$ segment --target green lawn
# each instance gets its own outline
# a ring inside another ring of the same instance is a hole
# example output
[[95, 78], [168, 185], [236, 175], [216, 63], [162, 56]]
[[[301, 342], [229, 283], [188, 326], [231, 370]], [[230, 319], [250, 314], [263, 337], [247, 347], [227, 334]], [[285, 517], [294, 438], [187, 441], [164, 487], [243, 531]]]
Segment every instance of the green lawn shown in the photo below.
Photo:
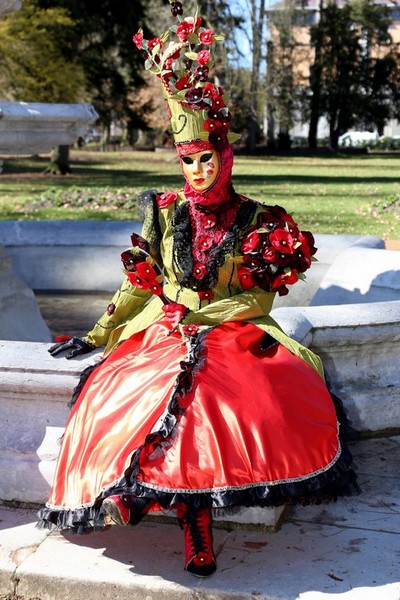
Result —
[[[373, 153], [362, 155], [283, 156], [236, 157], [234, 171], [236, 191], [269, 204], [280, 204], [293, 213], [301, 226], [319, 233], [372, 234], [387, 239], [400, 239], [400, 153]], [[0, 176], [0, 218], [4, 220], [17, 219], [77, 219], [134, 220], [138, 218], [135, 202], [137, 192], [151, 187], [161, 191], [178, 188], [182, 181], [178, 162], [174, 151], [156, 152], [101, 152], [82, 150], [72, 150], [72, 174], [65, 176], [52, 176], [42, 174], [48, 163], [48, 157], [22, 158], [5, 158], [3, 172]]]

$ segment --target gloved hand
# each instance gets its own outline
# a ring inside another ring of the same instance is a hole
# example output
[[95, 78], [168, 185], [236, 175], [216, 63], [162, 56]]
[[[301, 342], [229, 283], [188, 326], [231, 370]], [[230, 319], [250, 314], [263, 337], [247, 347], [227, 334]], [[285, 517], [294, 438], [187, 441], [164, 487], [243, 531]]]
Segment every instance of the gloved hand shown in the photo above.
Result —
[[87, 343], [83, 340], [74, 336], [71, 340], [59, 342], [54, 345], [47, 350], [53, 357], [64, 351], [71, 350], [66, 354], [65, 358], [70, 359], [83, 354], [89, 353], [95, 350], [95, 347]]
[[175, 302], [171, 302], [171, 303], [163, 305], [162, 309], [164, 312], [166, 317], [171, 324], [173, 328], [176, 328], [185, 315], [189, 312], [189, 309], [185, 306], [181, 304]]

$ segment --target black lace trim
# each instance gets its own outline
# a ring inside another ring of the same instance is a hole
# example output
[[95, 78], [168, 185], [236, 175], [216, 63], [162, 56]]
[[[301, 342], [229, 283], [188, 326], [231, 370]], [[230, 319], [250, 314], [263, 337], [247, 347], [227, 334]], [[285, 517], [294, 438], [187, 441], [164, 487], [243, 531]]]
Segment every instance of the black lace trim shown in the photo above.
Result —
[[233, 254], [235, 246], [238, 240], [242, 230], [248, 227], [253, 218], [257, 208], [258, 204], [251, 200], [242, 201], [238, 195], [234, 196], [241, 202], [231, 229], [227, 233], [223, 241], [219, 245], [213, 244], [210, 250], [209, 259], [207, 263], [208, 272], [200, 281], [192, 276], [194, 264], [192, 249], [193, 234], [189, 211], [189, 202], [182, 203], [175, 211], [173, 219], [174, 238], [173, 243], [173, 256], [175, 264], [182, 273], [182, 277], [180, 282], [182, 286], [194, 290], [205, 290], [212, 289], [216, 284], [218, 280], [218, 268], [222, 266], [225, 262], [226, 254]]
[[336, 500], [338, 496], [349, 495], [360, 491], [352, 467], [352, 456], [346, 442], [346, 434], [350, 429], [342, 403], [338, 398], [332, 396], [340, 425], [341, 454], [335, 464], [327, 470], [304, 480], [273, 485], [260, 484], [246, 489], [211, 490], [206, 492], [163, 491], [143, 486], [137, 479], [141, 454], [163, 453], [173, 444], [175, 429], [189, 402], [188, 393], [192, 389], [196, 372], [203, 367], [205, 359], [205, 342], [208, 329], [193, 337], [187, 360], [181, 362], [181, 370], [177, 376], [167, 411], [158, 431], [147, 434], [143, 444], [132, 455], [130, 464], [122, 478], [102, 491], [93, 503], [73, 510], [62, 509], [54, 507], [45, 507], [37, 514], [40, 520], [37, 526], [41, 528], [52, 528], [69, 529], [77, 533], [83, 533], [89, 530], [105, 527], [104, 511], [102, 504], [105, 498], [114, 495], [128, 495], [131, 499], [131, 524], [137, 523], [148, 511], [149, 505], [156, 503], [164, 509], [169, 509], [183, 503], [191, 510], [206, 507], [221, 509], [236, 507], [269, 507], [299, 504], [303, 505], [314, 504]]

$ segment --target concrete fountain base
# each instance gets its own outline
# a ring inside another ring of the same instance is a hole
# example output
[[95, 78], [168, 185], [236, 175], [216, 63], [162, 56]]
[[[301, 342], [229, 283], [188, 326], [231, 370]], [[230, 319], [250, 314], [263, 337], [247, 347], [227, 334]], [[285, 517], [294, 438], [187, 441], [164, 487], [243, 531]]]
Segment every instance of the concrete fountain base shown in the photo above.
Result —
[[[353, 236], [317, 236], [319, 262], [313, 268], [307, 284], [298, 283], [287, 297], [279, 299], [273, 314], [285, 331], [321, 356], [334, 392], [343, 400], [353, 426], [365, 436], [386, 435], [400, 432], [400, 371], [397, 364], [400, 351], [400, 252], [384, 250], [383, 241], [377, 238]], [[47, 498], [58, 449], [57, 441], [62, 433], [67, 415], [67, 404], [79, 372], [96, 358], [96, 354], [74, 361], [51, 358], [47, 351], [50, 344], [9, 339], [0, 342], [0, 399], [2, 419], [0, 423], [0, 499], [42, 503]], [[119, 254], [129, 243], [130, 232], [141, 229], [139, 224], [89, 223], [14, 223], [0, 224], [0, 241], [13, 262], [13, 272], [29, 286], [44, 290], [83, 289], [113, 292], [121, 280]], [[278, 525], [282, 510], [252, 511], [232, 520], [246, 525], [259, 524], [272, 528]], [[321, 295], [331, 301], [331, 305], [315, 305]], [[30, 246], [22, 259], [21, 246], [26, 250]]]

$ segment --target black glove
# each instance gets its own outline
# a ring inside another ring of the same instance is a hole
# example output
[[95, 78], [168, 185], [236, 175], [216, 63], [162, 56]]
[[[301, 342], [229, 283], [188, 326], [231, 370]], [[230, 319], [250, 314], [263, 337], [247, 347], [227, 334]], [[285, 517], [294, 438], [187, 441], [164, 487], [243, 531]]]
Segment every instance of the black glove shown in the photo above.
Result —
[[71, 350], [66, 354], [65, 358], [70, 359], [82, 354], [90, 353], [96, 349], [95, 347], [87, 343], [83, 340], [79, 338], [75, 337], [67, 341], [59, 342], [54, 345], [47, 350], [53, 357], [64, 351]]

